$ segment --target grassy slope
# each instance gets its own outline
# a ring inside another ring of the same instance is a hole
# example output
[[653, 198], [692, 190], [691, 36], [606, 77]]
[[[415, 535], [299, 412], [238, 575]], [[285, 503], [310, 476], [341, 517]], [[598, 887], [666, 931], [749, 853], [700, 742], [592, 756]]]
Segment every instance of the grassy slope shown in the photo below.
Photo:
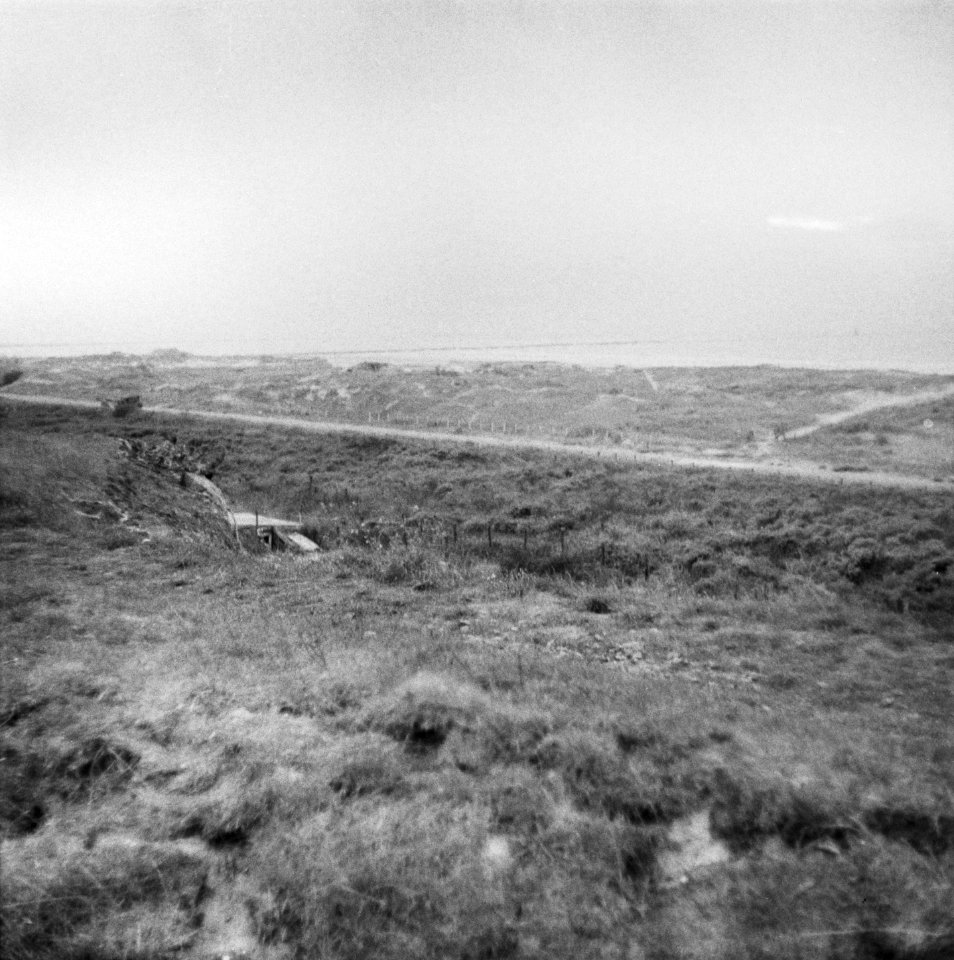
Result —
[[[398, 426], [458, 428], [463, 432], [505, 432], [586, 443], [613, 443], [649, 450], [759, 455], [777, 432], [812, 423], [818, 415], [852, 408], [857, 399], [879, 393], [887, 397], [948, 385], [952, 378], [892, 372], [787, 370], [773, 367], [653, 370], [649, 377], [638, 369], [593, 370], [549, 364], [481, 364], [469, 366], [405, 368], [363, 363], [345, 371], [314, 359], [288, 358], [239, 359], [201, 367], [154, 358], [114, 357], [31, 361], [15, 390], [85, 399], [138, 393], [149, 404], [281, 414], [349, 422], [386, 422]], [[798, 446], [776, 445], [770, 449], [773, 456], [787, 459], [795, 449], [813, 458], [824, 446]], [[915, 457], [911, 469], [932, 476], [946, 465]], [[899, 449], [890, 464], [905, 467], [904, 451]]]
[[[954, 884], [954, 735], [951, 722], [950, 569], [937, 570], [954, 550], [954, 516], [941, 497], [864, 493], [708, 475], [618, 469], [575, 461], [287, 435], [178, 424], [176, 444], [220, 465], [216, 479], [240, 505], [304, 510], [327, 536], [329, 549], [314, 562], [237, 552], [211, 507], [169, 475], [123, 461], [107, 430], [153, 443], [169, 426], [40, 410], [10, 412], [0, 435], [4, 584], [3, 780], [5, 956], [198, 956], [245, 950], [272, 956], [407, 957], [914, 956], [912, 945], [950, 931]], [[436, 519], [384, 547], [358, 525], [364, 518], [423, 514]], [[668, 825], [702, 813], [709, 867], [674, 849]], [[79, 516], [64, 494], [83, 501], [112, 500], [129, 518]], [[490, 515], [498, 521], [492, 551], [477, 528]], [[457, 548], [443, 537], [457, 520]]]
[[848, 466], [854, 469], [875, 469], [929, 476], [950, 476], [954, 471], [954, 397], [903, 409], [876, 411], [822, 430], [801, 440], [786, 441], [786, 451], [799, 458]]
[[[880, 609], [909, 610], [940, 626], [954, 619], [954, 592], [948, 562], [954, 550], [954, 511], [944, 494], [868, 490], [861, 494], [849, 488], [701, 471], [670, 471], [541, 454], [438, 447], [377, 438], [307, 435], [253, 427], [174, 423], [149, 416], [119, 422], [97, 415], [12, 409], [10, 423], [20, 418], [54, 432], [112, 433], [153, 443], [176, 441], [202, 463], [217, 465], [215, 477], [236, 506], [266, 514], [301, 515], [313, 536], [325, 547], [381, 541], [368, 521], [416, 521], [429, 547], [446, 547], [467, 554], [486, 552], [507, 570], [566, 574], [601, 585], [653, 570], [655, 577], [687, 584], [699, 594], [752, 597], [805, 582], [837, 588], [853, 585]], [[484, 551], [491, 522], [493, 550]]]

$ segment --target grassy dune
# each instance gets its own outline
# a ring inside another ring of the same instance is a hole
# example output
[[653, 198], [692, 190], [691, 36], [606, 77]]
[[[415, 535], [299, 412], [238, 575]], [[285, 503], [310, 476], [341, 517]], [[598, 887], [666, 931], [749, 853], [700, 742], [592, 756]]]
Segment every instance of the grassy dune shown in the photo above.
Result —
[[[614, 466], [566, 458], [277, 433], [139, 418], [121, 421], [54, 409], [7, 409], [0, 431], [3, 678], [1, 707], [4, 957], [401, 957], [854, 957], [947, 957], [954, 939], [954, 726], [951, 721], [954, 517], [949, 498]], [[125, 455], [122, 439], [209, 466], [235, 506], [301, 514], [325, 549], [313, 561], [240, 547], [216, 508], [174, 470]]]
[[816, 461], [848, 466], [854, 469], [879, 469], [926, 476], [949, 476], [954, 474], [954, 397], [902, 409], [875, 411], [824, 429], [804, 439], [786, 442], [785, 447], [791, 455]]
[[[315, 357], [201, 358], [162, 353], [141, 357], [120, 355], [30, 361], [13, 388], [18, 392], [89, 400], [141, 393], [146, 405], [280, 415], [350, 423], [368, 423], [559, 440], [583, 445], [600, 444], [645, 451], [790, 460], [800, 458], [833, 465], [846, 465], [841, 444], [828, 445], [820, 438], [795, 444], [777, 443], [775, 438], [786, 431], [815, 423], [817, 418], [916, 393], [951, 387], [952, 377], [889, 371], [825, 371], [768, 367], [595, 369], [546, 363], [484, 363], [407, 367], [367, 361], [343, 370]], [[942, 445], [899, 442], [905, 414], [900, 415], [897, 443], [878, 447], [878, 465], [929, 477], [949, 475], [954, 469], [942, 443], [951, 437], [942, 429], [932, 434]], [[909, 433], [917, 442], [921, 419]]]

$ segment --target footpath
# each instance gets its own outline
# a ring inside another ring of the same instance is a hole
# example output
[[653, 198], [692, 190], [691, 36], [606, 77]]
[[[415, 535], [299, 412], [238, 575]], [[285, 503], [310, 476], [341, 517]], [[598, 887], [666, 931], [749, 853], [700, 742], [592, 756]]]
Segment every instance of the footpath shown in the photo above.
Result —
[[[800, 479], [831, 484], [916, 490], [954, 491], [954, 476], [933, 479], [883, 471], [836, 471], [823, 465], [802, 461], [781, 462], [738, 458], [720, 458], [676, 453], [640, 451], [618, 446], [585, 446], [538, 438], [445, 432], [438, 430], [411, 429], [380, 425], [311, 420], [286, 416], [145, 406], [139, 411], [161, 417], [186, 418], [274, 427], [320, 434], [342, 434], [420, 440], [438, 444], [471, 445], [487, 448], [545, 451], [578, 457], [618, 462], [629, 462], [686, 469], [716, 470]], [[47, 396], [2, 393], [0, 399], [9, 402], [48, 406], [55, 405], [97, 411], [102, 406], [97, 402]]]

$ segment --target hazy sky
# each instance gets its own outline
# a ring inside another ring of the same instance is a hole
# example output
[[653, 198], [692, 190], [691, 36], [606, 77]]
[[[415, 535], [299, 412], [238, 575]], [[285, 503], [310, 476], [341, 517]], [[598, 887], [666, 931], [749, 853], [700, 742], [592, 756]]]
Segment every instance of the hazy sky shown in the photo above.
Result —
[[780, 360], [794, 345], [817, 342], [820, 360], [847, 337], [890, 360], [913, 346], [954, 365], [954, 4], [730, 2], [377, 2], [21, 2], [0, 2], [0, 344], [45, 344], [147, 349], [167, 345], [210, 352], [632, 339], [774, 345]]

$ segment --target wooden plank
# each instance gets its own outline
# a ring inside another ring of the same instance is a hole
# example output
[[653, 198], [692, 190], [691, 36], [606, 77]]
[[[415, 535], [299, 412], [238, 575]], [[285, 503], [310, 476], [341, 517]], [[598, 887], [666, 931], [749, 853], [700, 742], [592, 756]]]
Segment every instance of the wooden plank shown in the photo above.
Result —
[[306, 553], [319, 551], [318, 545], [300, 533], [294, 532], [286, 535], [280, 534], [278, 535], [285, 536], [296, 545], [299, 550]]
[[[258, 515], [257, 520], [257, 526], [261, 528], [267, 527], [272, 528], [297, 529], [300, 525], [297, 521], [287, 520]], [[256, 514], [251, 512], [232, 512], [232, 518], [233, 526], [237, 529], [247, 529], [256, 527]]]
[[306, 553], [315, 552], [320, 548], [315, 543], [300, 533], [292, 532], [286, 532], [279, 529], [275, 529], [275, 536], [286, 546], [297, 551]]

